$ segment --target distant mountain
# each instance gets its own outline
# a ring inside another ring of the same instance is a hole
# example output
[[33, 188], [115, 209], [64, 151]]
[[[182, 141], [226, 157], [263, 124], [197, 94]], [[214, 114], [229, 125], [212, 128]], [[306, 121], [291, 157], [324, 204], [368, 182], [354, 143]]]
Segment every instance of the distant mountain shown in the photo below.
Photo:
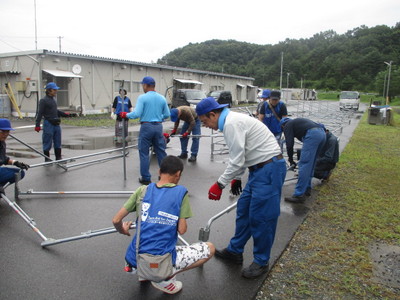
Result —
[[[191, 43], [186, 46], [174, 50], [158, 60], [159, 64], [212, 71], [252, 77], [256, 79], [255, 84], [262, 87], [278, 88], [280, 81], [281, 56], [283, 52], [283, 87], [287, 87], [287, 82], [289, 78], [289, 87], [298, 87], [302, 84], [309, 88], [335, 90], [353, 90], [382, 92], [383, 81], [388, 68], [384, 62], [394, 61], [392, 72], [397, 68], [395, 63], [400, 64], [400, 22], [393, 27], [382, 25], [370, 28], [363, 25], [340, 35], [332, 30], [318, 33], [311, 38], [298, 40], [288, 39], [275, 45], [260, 45], [232, 40], [211, 40], [200, 43]], [[398, 80], [399, 89], [398, 94], [400, 94], [400, 80]], [[396, 92], [394, 86], [392, 91]]]

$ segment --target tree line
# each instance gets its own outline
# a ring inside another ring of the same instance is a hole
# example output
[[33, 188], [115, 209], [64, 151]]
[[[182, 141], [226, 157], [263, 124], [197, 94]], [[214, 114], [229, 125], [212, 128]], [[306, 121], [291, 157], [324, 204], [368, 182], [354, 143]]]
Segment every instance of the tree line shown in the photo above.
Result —
[[279, 88], [281, 80], [281, 61], [283, 56], [282, 88], [298, 88], [303, 87], [321, 90], [355, 90], [380, 94], [387, 93], [383, 88], [387, 86], [389, 66], [383, 62], [391, 63], [389, 96], [400, 95], [400, 22], [393, 27], [382, 25], [369, 28], [364, 25], [350, 30], [343, 34], [338, 34], [332, 30], [318, 33], [307, 39], [289, 39], [274, 45], [261, 45], [231, 40], [210, 40], [200, 43], [191, 43], [181, 48], [175, 49], [159, 59], [157, 63], [173, 66], [246, 76], [255, 78], [254, 84], [261, 87]]

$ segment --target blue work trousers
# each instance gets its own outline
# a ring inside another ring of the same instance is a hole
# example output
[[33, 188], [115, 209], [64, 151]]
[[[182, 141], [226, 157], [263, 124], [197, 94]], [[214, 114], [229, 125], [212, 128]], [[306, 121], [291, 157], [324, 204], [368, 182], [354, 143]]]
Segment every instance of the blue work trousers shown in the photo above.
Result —
[[[198, 152], [199, 148], [199, 138], [192, 138], [191, 152], [191, 156], [193, 156], [197, 157]], [[192, 130], [190, 135], [200, 135], [201, 133], [201, 121], [197, 118], [195, 122], [196, 122], [196, 124]], [[187, 149], [188, 145], [188, 138], [180, 138], [181, 146], [181, 152], [182, 154], [186, 154], [188, 153]], [[186, 132], [190, 124], [188, 122], [184, 122], [184, 123], [181, 130], [182, 133]]]
[[21, 171], [21, 179], [25, 176], [25, 172], [22, 170], [18, 168], [0, 167], [0, 185], [3, 186], [7, 183], [9, 183], [11, 184], [15, 182], [15, 174]]
[[230, 242], [228, 250], [235, 253], [243, 253], [247, 242], [252, 236], [254, 244], [253, 250], [254, 262], [263, 266], [267, 264], [270, 258], [271, 249], [274, 241], [278, 218], [280, 214], [280, 203], [282, 188], [286, 174], [286, 164], [284, 159], [279, 159], [273, 158], [273, 162], [269, 163], [258, 169], [249, 172], [248, 181], [237, 203], [236, 224], [235, 233]]
[[166, 147], [166, 143], [163, 134], [163, 128], [162, 123], [154, 122], [143, 122], [140, 129], [138, 145], [139, 149], [140, 167], [140, 172], [142, 179], [147, 181], [151, 181], [151, 175], [149, 171], [150, 163], [150, 158], [149, 154], [150, 150], [150, 146], [152, 146], [157, 158], [159, 166], [160, 166], [162, 159], [167, 155], [165, 151]]
[[43, 151], [50, 151], [52, 147], [52, 144], [54, 144], [54, 149], [61, 149], [61, 126], [57, 125], [52, 125], [48, 120], [44, 120], [43, 125], [42, 144], [43, 142]]
[[317, 158], [324, 144], [326, 139], [326, 135], [325, 131], [321, 128], [313, 128], [308, 130], [303, 140], [303, 147], [302, 145], [300, 160], [298, 164], [298, 180], [294, 192], [294, 196], [300, 196], [304, 194], [308, 188], [311, 188], [311, 183], [314, 172], [315, 164]]

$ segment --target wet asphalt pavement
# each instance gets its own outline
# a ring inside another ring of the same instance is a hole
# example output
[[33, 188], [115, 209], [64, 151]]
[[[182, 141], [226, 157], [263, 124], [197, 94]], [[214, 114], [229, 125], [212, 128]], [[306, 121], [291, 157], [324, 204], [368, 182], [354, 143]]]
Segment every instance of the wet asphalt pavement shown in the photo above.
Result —
[[[242, 266], [232, 265], [213, 257], [205, 266], [176, 275], [183, 283], [183, 291], [173, 296], [164, 294], [147, 283], [139, 283], [136, 276], [124, 272], [124, 255], [131, 238], [115, 233], [88, 238], [45, 247], [41, 247], [42, 240], [4, 200], [0, 200], [0, 257], [1, 261], [0, 276], [0, 299], [161, 299], [173, 297], [177, 299], [253, 299], [267, 275], [251, 280], [241, 277]], [[132, 147], [126, 159], [126, 180], [124, 180], [124, 164], [121, 158], [80, 166], [70, 167], [67, 171], [54, 165], [46, 167], [35, 167], [28, 170], [26, 176], [19, 184], [21, 194], [15, 199], [14, 184], [6, 189], [6, 195], [11, 201], [15, 201], [26, 214], [36, 222], [36, 226], [46, 238], [61, 239], [78, 235], [82, 233], [112, 227], [111, 219], [129, 196], [112, 194], [49, 194], [45, 195], [29, 194], [28, 191], [133, 191], [138, 187], [139, 167], [138, 151]], [[181, 183], [188, 188], [194, 217], [188, 220], [188, 231], [183, 237], [189, 244], [198, 241], [200, 229], [206, 226], [209, 219], [235, 202], [238, 198], [229, 196], [228, 188], [224, 190], [221, 201], [208, 201], [208, 190], [226, 167], [227, 155], [216, 155], [211, 159], [210, 137], [203, 137], [201, 141], [197, 163], [186, 162]], [[73, 157], [100, 152], [113, 148], [108, 146], [112, 140], [114, 128], [80, 128], [63, 125], [63, 157]], [[340, 139], [340, 150], [344, 148], [359, 120], [360, 114], [351, 114], [346, 118], [341, 117], [336, 103], [328, 104], [339, 115], [332, 120], [332, 115], [325, 107], [311, 108], [289, 102], [290, 114], [328, 123]], [[285, 203], [282, 198], [281, 212], [270, 264], [274, 264], [286, 247], [298, 227], [307, 215], [311, 199], [302, 204]], [[234, 231], [235, 209], [214, 221], [211, 225], [209, 239], [218, 248], [226, 247]], [[10, 137], [7, 141], [8, 155], [31, 165], [42, 163], [43, 159], [20, 143]], [[33, 125], [23, 121], [13, 121], [13, 127], [18, 129], [12, 134], [36, 149], [41, 150], [41, 135], [34, 132]], [[291, 195], [295, 185], [294, 172], [288, 171], [282, 197]], [[167, 148], [167, 154], [180, 155], [179, 138], [172, 138]], [[243, 267], [252, 263], [252, 240], [245, 248]], [[93, 137], [102, 137], [92, 149], [83, 149], [79, 145], [88, 140], [93, 141]], [[151, 161], [152, 180], [156, 182], [158, 167], [155, 155]], [[115, 153], [80, 159], [66, 165], [115, 155]], [[130, 126], [129, 133], [134, 136], [139, 126]], [[168, 121], [164, 126], [164, 130], [172, 128], [173, 123]], [[210, 130], [202, 127], [202, 134], [211, 134]], [[243, 177], [243, 185], [248, 180]], [[317, 196], [314, 190], [312, 198]]]

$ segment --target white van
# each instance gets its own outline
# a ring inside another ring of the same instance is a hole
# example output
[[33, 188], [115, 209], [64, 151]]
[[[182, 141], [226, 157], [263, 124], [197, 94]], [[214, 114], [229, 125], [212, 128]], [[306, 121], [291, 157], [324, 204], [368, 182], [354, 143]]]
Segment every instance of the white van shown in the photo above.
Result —
[[359, 108], [360, 99], [360, 95], [359, 92], [355, 91], [342, 91], [338, 97], [339, 97], [339, 106], [340, 110], [347, 109], [353, 109], [357, 111]]

